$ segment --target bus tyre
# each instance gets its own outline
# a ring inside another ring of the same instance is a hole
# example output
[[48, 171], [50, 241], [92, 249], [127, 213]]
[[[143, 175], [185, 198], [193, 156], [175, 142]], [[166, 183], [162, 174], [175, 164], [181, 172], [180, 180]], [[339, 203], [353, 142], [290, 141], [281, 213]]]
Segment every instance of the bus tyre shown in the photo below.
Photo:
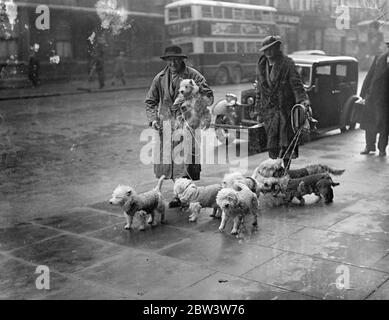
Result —
[[222, 67], [218, 69], [216, 73], [215, 80], [216, 85], [225, 85], [229, 83], [229, 78], [228, 71], [226, 68]]
[[240, 84], [242, 79], [242, 72], [240, 67], [238, 66], [237, 66], [232, 69], [231, 79], [233, 84]]
[[354, 96], [349, 97], [349, 98], [346, 102], [342, 111], [341, 120], [340, 118], [341, 128], [341, 132], [344, 133], [348, 131], [346, 130], [354, 130], [356, 126], [356, 124], [354, 121], [355, 116], [354, 115], [355, 109], [354, 107], [355, 103], [359, 98], [360, 97], [354, 95]]
[[217, 137], [218, 141], [225, 145], [229, 145], [233, 143], [237, 137], [236, 132], [236, 130], [229, 130], [221, 128], [217, 128], [217, 125], [220, 124], [224, 125], [227, 124], [233, 124], [232, 120], [228, 119], [223, 115], [219, 115], [216, 119], [215, 124], [216, 128], [215, 129], [216, 139]]

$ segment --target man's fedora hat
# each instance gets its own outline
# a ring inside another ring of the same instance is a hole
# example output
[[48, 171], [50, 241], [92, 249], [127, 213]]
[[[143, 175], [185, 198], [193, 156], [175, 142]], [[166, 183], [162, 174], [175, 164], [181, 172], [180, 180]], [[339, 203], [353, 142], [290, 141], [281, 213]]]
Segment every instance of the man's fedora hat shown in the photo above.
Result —
[[182, 48], [178, 46], [174, 45], [166, 48], [163, 56], [159, 57], [164, 60], [170, 57], [176, 57], [185, 59], [189, 58], [184, 54], [182, 52]]
[[281, 39], [279, 36], [269, 36], [265, 38], [262, 44], [262, 49], [261, 47], [259, 51], [264, 51], [268, 49], [274, 45], [278, 43], [282, 44]]

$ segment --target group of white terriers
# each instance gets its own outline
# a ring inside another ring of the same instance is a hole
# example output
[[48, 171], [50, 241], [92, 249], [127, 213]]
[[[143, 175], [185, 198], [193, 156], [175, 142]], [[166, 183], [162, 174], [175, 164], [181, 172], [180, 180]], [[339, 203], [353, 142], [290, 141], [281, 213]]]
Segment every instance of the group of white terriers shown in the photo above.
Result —
[[[275, 160], [269, 159], [260, 164], [254, 171], [251, 177], [246, 177], [240, 173], [226, 174], [222, 182], [218, 184], [202, 187], [198, 187], [190, 180], [184, 178], [176, 180], [174, 186], [174, 195], [181, 201], [181, 213], [190, 212], [189, 221], [194, 223], [198, 220], [200, 213], [203, 209], [212, 209], [211, 217], [215, 219], [221, 219], [219, 230], [223, 232], [226, 227], [228, 220], [233, 219], [231, 234], [239, 238], [248, 226], [255, 231], [258, 226], [258, 217], [261, 211], [260, 206], [263, 197], [271, 197], [277, 205], [290, 205], [293, 199], [297, 200], [301, 206], [305, 205], [304, 196], [311, 194], [318, 196], [318, 201], [323, 199], [326, 204], [332, 203], [334, 198], [333, 188], [340, 184], [333, 181], [331, 175], [342, 175], [345, 170], [336, 170], [324, 165], [314, 165], [296, 170], [285, 170], [282, 159]], [[120, 185], [116, 188], [109, 202], [113, 205], [118, 205], [122, 207], [126, 221], [125, 229], [131, 229], [133, 218], [137, 215], [141, 222], [138, 230], [145, 231], [148, 224], [155, 228], [158, 224], [157, 220], [165, 224], [165, 212], [167, 205], [160, 189], [166, 177], [162, 176], [154, 190], [141, 194], [137, 194], [133, 187]], [[160, 219], [156, 219], [159, 214]]]

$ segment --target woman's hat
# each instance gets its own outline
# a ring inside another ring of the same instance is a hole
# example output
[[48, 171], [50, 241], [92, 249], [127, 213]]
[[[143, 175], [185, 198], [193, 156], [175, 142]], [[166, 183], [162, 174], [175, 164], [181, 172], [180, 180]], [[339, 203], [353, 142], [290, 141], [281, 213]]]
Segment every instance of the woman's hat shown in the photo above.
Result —
[[278, 43], [282, 44], [281, 39], [279, 36], [269, 36], [265, 38], [262, 44], [262, 49], [261, 47], [259, 51], [264, 51], [276, 44]]
[[176, 45], [174, 45], [166, 48], [163, 56], [159, 57], [164, 60], [170, 57], [176, 57], [183, 58], [187, 59], [188, 57], [184, 54], [182, 52], [182, 48]]

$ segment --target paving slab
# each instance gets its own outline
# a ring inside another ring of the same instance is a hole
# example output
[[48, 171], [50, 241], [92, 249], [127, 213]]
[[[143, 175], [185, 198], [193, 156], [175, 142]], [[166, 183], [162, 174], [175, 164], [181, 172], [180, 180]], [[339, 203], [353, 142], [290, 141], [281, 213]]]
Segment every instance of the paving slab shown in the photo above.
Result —
[[0, 228], [0, 250], [7, 251], [19, 248], [51, 237], [59, 234], [59, 232], [40, 226], [35, 225], [30, 223], [20, 223], [8, 228]]
[[303, 207], [293, 204], [289, 206], [276, 207], [265, 210], [262, 213], [265, 218], [271, 219], [280, 223], [290, 223], [302, 226], [326, 229], [354, 214], [343, 210], [354, 202], [350, 199], [346, 201], [340, 199], [333, 204], [327, 205], [322, 202], [311, 204], [308, 203]]
[[387, 281], [371, 295], [369, 296], [368, 300], [389, 300], [389, 282]]
[[311, 300], [315, 298], [267, 285], [226, 274], [218, 272], [195, 284], [167, 298], [170, 300], [221, 300], [233, 301], [258, 300]]
[[158, 227], [145, 229], [147, 231], [125, 230], [122, 223], [90, 234], [89, 236], [124, 246], [132, 248], [152, 250], [158, 250], [181, 241], [183, 239], [189, 238], [194, 234], [192, 232], [164, 225], [159, 225]]
[[85, 238], [68, 235], [63, 235], [41, 242], [38, 244], [33, 244], [12, 252], [12, 255], [39, 265], [44, 265], [59, 272], [70, 273], [78, 271], [94, 264], [99, 261], [124, 251], [125, 248]]
[[206, 266], [212, 269], [233, 275], [239, 276], [247, 271], [268, 261], [280, 254], [278, 250], [262, 247], [249, 245], [225, 234], [217, 233], [215, 234], [199, 234], [189, 239], [185, 239], [178, 244], [166, 249], [160, 250], [159, 254], [180, 259], [180, 260]]
[[0, 265], [1, 272], [0, 273], [0, 300], [8, 300], [43, 299], [51, 293], [56, 292], [68, 281], [68, 279], [54, 272], [50, 272], [50, 290], [37, 290], [36, 281], [39, 275], [35, 273], [36, 271], [36, 266], [21, 262], [14, 259], [10, 259]]
[[342, 263], [348, 263], [362, 267], [371, 267], [388, 253], [389, 247], [389, 243], [383, 241], [369, 240], [363, 238], [335, 232], [307, 228], [290, 236], [288, 239], [282, 240], [273, 245], [274, 248], [291, 252], [318, 257]]
[[86, 208], [77, 208], [79, 209], [74, 209], [70, 212], [63, 214], [45, 218], [40, 218], [34, 219], [34, 222], [46, 226], [78, 234], [82, 234], [94, 231], [113, 225], [117, 224], [124, 221], [124, 217], [122, 218], [109, 214], [102, 213]]
[[127, 252], [112, 259], [77, 273], [77, 276], [109, 287], [114, 288], [127, 293], [129, 299], [139, 299], [154, 300], [165, 299], [168, 295], [180, 290], [200, 281], [215, 272], [204, 267], [185, 263], [177, 260], [162, 256], [137, 252]]
[[382, 209], [379, 211], [362, 213], [356, 214], [336, 224], [328, 230], [346, 233], [354, 235], [358, 235], [365, 238], [383, 240], [388, 242], [388, 248], [389, 246], [389, 213], [385, 213]]
[[249, 243], [251, 244], [265, 246], [270, 246], [283, 239], [287, 238], [291, 235], [305, 228], [285, 221], [276, 221], [270, 218], [266, 218], [260, 217], [258, 220], [258, 231], [251, 236]]
[[387, 255], [375, 263], [372, 267], [373, 268], [377, 270], [389, 273], [389, 254]]
[[[320, 299], [326, 299], [357, 300], [364, 299], [388, 279], [388, 275], [380, 272], [351, 266], [349, 266], [350, 284], [349, 290], [343, 289], [339, 290], [336, 285], [337, 279], [345, 274], [337, 273], [341, 264], [321, 259], [318, 259], [292, 253], [286, 253], [250, 271], [243, 276], [244, 278], [257, 281], [289, 290], [295, 291], [316, 297]], [[341, 278], [339, 282], [344, 283]]]

